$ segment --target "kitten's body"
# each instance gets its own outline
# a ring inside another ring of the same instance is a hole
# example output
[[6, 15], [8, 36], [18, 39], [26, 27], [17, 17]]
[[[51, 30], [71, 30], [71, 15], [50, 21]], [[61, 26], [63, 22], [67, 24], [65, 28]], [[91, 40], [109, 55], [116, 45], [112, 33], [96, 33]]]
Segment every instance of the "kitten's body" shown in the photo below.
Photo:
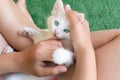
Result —
[[[56, 2], [53, 9], [52, 14], [48, 19], [47, 21], [48, 23], [49, 30], [44, 31], [40, 30], [35, 30], [29, 27], [22, 28], [19, 32], [19, 34], [26, 37], [26, 36], [30, 38], [35, 42], [33, 43], [36, 43], [43, 40], [53, 37], [54, 34], [58, 39], [60, 39], [62, 41], [64, 48], [59, 48], [56, 50], [54, 52], [52, 56], [53, 58], [53, 62], [59, 65], [64, 64], [67, 66], [70, 66], [73, 62], [73, 52], [72, 54], [73, 49], [71, 43], [70, 35], [69, 22], [65, 13], [64, 8], [62, 1], [63, 0], [56, 0]], [[13, 73], [15, 74], [10, 74], [6, 76], [5, 76], [4, 80], [50, 80], [53, 76], [37, 77], [24, 74], [18, 73]]]

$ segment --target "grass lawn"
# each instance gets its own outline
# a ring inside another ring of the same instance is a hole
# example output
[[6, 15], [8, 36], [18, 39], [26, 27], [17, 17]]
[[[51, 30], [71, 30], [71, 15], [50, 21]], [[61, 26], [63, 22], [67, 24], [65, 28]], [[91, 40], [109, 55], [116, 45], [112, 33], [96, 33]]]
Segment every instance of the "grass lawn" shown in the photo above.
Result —
[[[72, 9], [73, 9], [80, 12], [85, 13], [86, 17], [90, 24], [90, 27], [92, 31], [95, 30], [101, 30], [106, 29], [119, 28], [120, 26], [120, 0], [63, 0], [64, 4], [68, 4], [67, 3], [71, 5]], [[41, 28], [46, 28], [46, 18], [49, 16], [55, 1], [56, 0], [27, 0], [27, 7], [33, 19], [37, 25]]]

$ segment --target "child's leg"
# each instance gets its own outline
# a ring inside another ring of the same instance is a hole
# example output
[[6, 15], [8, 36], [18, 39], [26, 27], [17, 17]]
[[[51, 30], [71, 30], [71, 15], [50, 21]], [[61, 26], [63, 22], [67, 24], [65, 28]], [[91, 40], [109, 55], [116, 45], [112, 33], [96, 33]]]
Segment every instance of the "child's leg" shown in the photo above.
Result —
[[31, 16], [27, 10], [26, 5], [26, 0], [18, 0], [17, 3], [18, 8], [19, 7], [26, 17], [27, 18], [31, 21], [31, 23], [35, 24], [34, 23], [34, 21], [33, 21]]
[[110, 43], [107, 43], [103, 46], [95, 50], [96, 52], [97, 65], [98, 75], [98, 80], [120, 80], [120, 75], [119, 77], [120, 73], [120, 36], [117, 37], [112, 40], [108, 42]]
[[[96, 55], [97, 69], [97, 76], [98, 74], [97, 78], [98, 76], [97, 80], [120, 80], [120, 38], [119, 33], [114, 32], [114, 30], [109, 32], [111, 32], [116, 35], [110, 35], [113, 36], [111, 38], [109, 34], [108, 36], [106, 36], [104, 34], [103, 38], [105, 37], [106, 39], [106, 41], [103, 40], [103, 42], [101, 38], [95, 39], [96, 40], [100, 41], [98, 40], [102, 41], [97, 43], [99, 44], [96, 43], [97, 41], [93, 44], [101, 45], [102, 43], [103, 45], [96, 49], [95, 50]], [[72, 72], [73, 74], [72, 70], [72, 67], [69, 71], [71, 71], [71, 72], [70, 72], [67, 74], [66, 74], [65, 78], [68, 77], [72, 78], [70, 77], [71, 75]], [[96, 37], [95, 37], [94, 33], [92, 36], [94, 36], [93, 38], [98, 38]], [[97, 35], [100, 36], [101, 35], [102, 37], [101, 33], [100, 35]], [[109, 39], [106, 38], [108, 37]], [[102, 32], [104, 33], [104, 31]], [[117, 35], [118, 33], [118, 37]], [[73, 70], [74, 72], [74, 68]], [[106, 34], [106, 31], [105, 32]], [[116, 36], [116, 39], [115, 37]], [[107, 41], [109, 42], [106, 42]]]
[[[95, 47], [96, 47], [95, 51], [96, 55], [97, 68], [98, 78], [97, 80], [120, 80], [120, 30], [109, 30], [105, 31], [102, 31], [92, 32], [91, 35], [94, 46]], [[71, 77], [71, 73], [73, 73], [72, 71], [72, 67], [70, 70], [72, 72], [70, 72], [64, 77], [67, 78], [65, 77], [70, 77], [71, 79], [70, 75]]]
[[114, 29], [112, 30], [107, 30], [97, 31], [91, 32], [91, 37], [94, 48], [96, 49], [108, 43], [120, 35], [120, 30], [118, 29]]
[[22, 50], [28, 47], [34, 43], [30, 40], [30, 39], [22, 37], [18, 35], [18, 31], [23, 27], [28, 26], [35, 27], [36, 29], [36, 26], [27, 18], [26, 17], [24, 14], [16, 4], [11, 0], [0, 0], [1, 1], [0, 6], [0, 14], [1, 12], [0, 17], [0, 32], [13, 47], [14, 49], [18, 50]]

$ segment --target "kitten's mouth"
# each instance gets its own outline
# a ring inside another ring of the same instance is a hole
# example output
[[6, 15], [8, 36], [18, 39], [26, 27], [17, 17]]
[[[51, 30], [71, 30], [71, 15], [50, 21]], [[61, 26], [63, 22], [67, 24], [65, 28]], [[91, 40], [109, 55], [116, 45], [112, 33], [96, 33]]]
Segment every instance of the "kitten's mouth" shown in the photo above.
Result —
[[56, 37], [60, 34], [56, 32], [54, 34], [55, 38]]
[[54, 35], [55, 37], [59, 39], [60, 39], [64, 38], [62, 37], [62, 33], [60, 32], [56, 32], [55, 30]]
[[55, 37], [60, 38], [58, 37], [60, 33], [55, 31], [54, 34]]
[[59, 38], [59, 33], [56, 33], [54, 36], [58, 38]]

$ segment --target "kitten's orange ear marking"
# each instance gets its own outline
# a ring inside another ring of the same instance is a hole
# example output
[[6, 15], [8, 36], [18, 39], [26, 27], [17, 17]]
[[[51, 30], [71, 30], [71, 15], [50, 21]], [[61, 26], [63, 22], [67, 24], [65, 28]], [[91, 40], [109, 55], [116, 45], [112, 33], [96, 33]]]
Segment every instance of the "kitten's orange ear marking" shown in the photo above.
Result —
[[56, 0], [54, 7], [52, 11], [52, 15], [55, 16], [60, 16], [65, 14], [64, 7], [62, 0]]

